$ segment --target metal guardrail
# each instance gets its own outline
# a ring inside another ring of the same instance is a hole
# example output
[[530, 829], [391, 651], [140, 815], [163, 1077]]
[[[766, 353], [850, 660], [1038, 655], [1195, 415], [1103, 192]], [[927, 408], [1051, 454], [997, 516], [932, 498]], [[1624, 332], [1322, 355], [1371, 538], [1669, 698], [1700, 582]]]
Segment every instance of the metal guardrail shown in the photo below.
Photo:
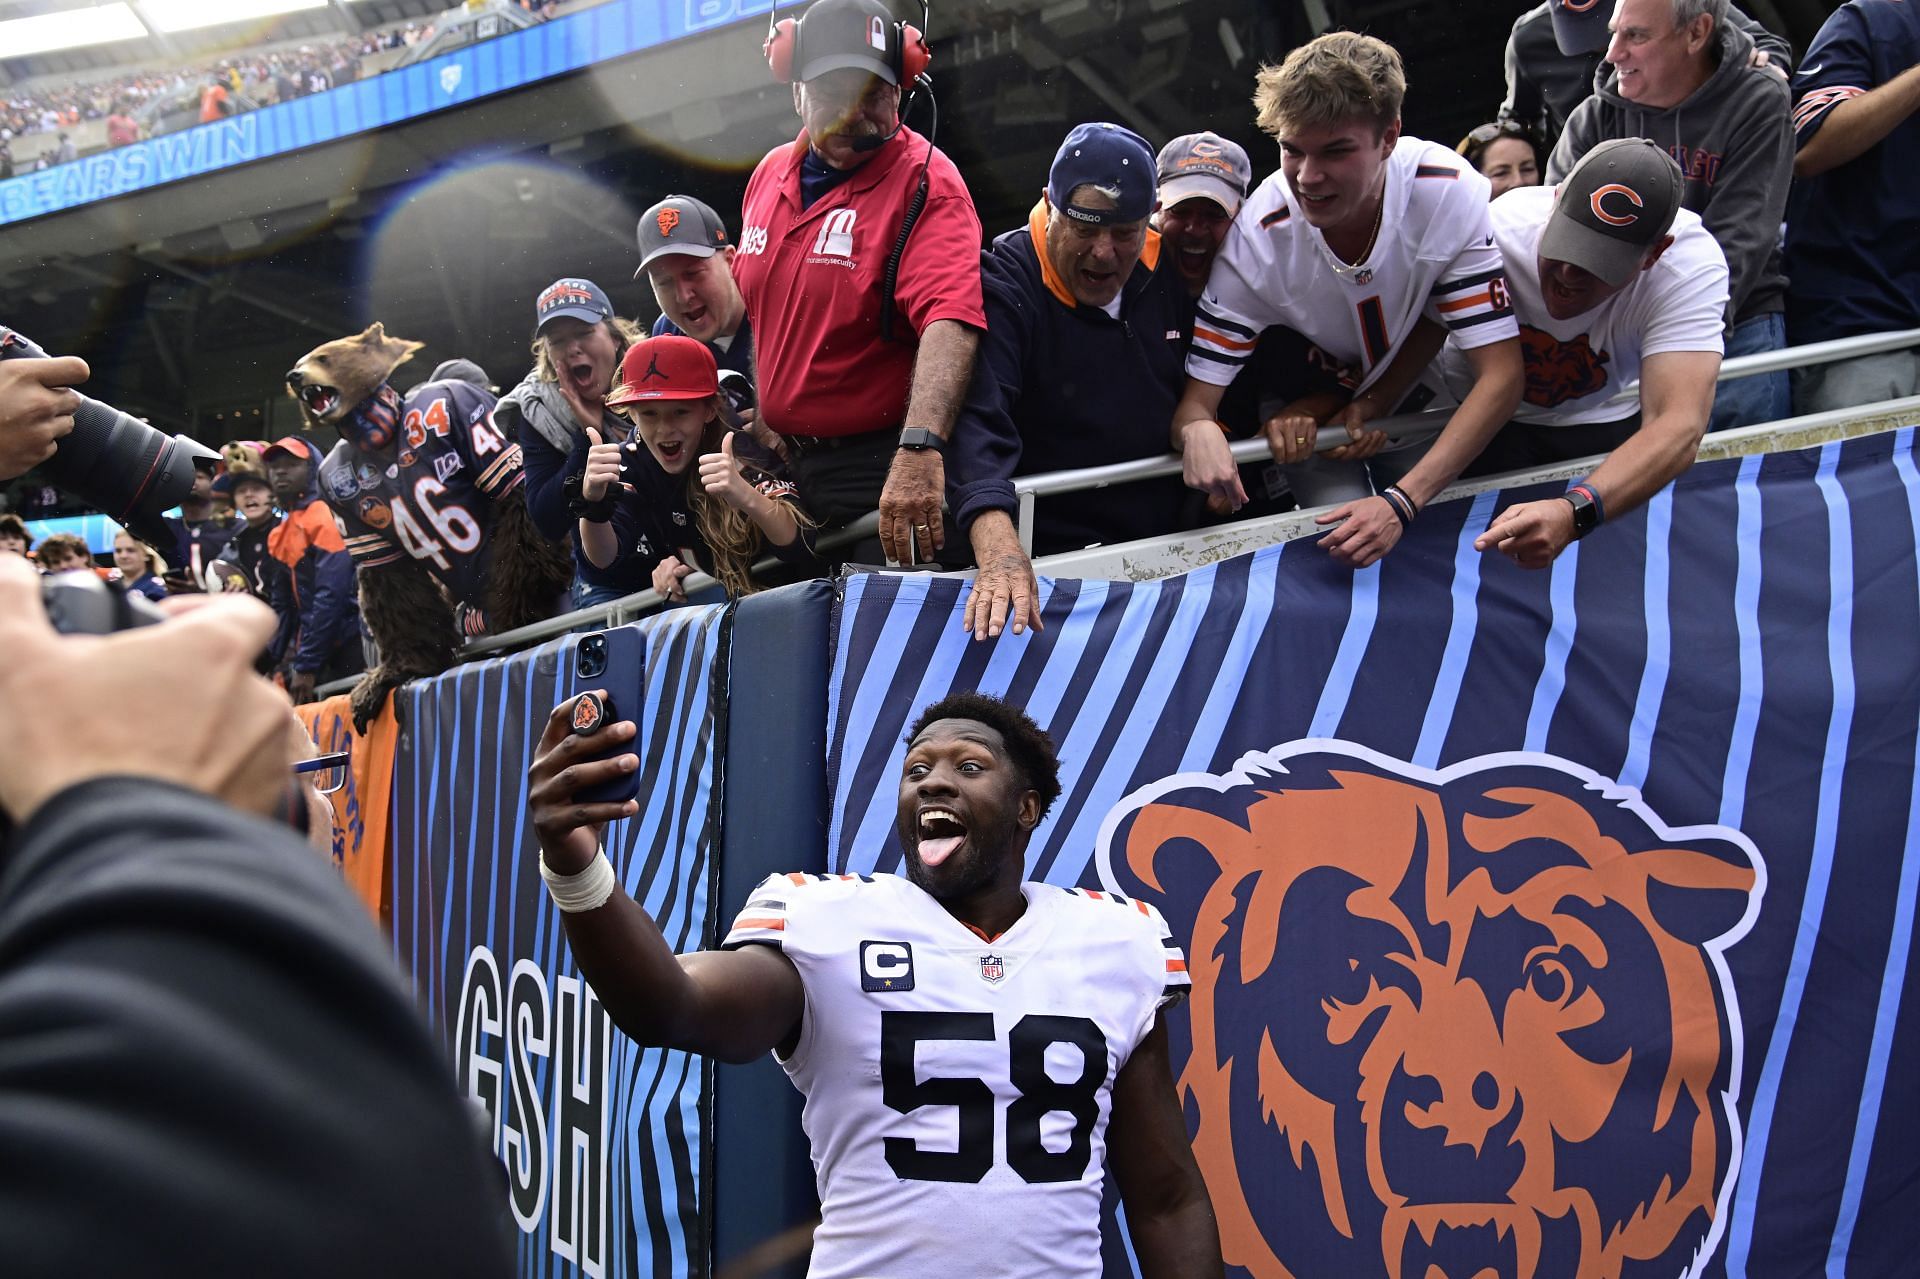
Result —
[[[1170, 452], [1164, 456], [1015, 478], [1021, 546], [1031, 555], [1034, 508], [1038, 497], [1100, 488], [1182, 473], [1181, 455]], [[467, 643], [457, 658], [463, 663], [542, 642], [573, 631], [620, 625], [660, 609], [667, 601], [655, 591], [649, 590]], [[1920, 328], [1810, 344], [1724, 360], [1717, 380], [1724, 381], [1919, 346]], [[1920, 397], [1793, 418], [1709, 435], [1702, 441], [1701, 456], [1722, 452], [1755, 439], [1782, 434], [1817, 432], [1883, 409], [1888, 413], [1920, 412]], [[1502, 487], [1588, 473], [1599, 457], [1451, 485], [1433, 500], [1440, 501]], [[1394, 438], [1436, 429], [1452, 414], [1449, 409], [1383, 418], [1372, 424]], [[818, 540], [819, 550], [832, 550], [878, 534], [877, 511]], [[1259, 462], [1272, 456], [1263, 436], [1230, 443], [1236, 463]], [[683, 587], [691, 595], [718, 585], [714, 578], [697, 572], [684, 579]], [[317, 690], [323, 696], [349, 690], [355, 681], [350, 678], [331, 682]], [[1316, 451], [1337, 447], [1346, 441], [1339, 433], [1328, 433], [1318, 442]], [[1320, 513], [1292, 512], [1267, 519], [1285, 521]], [[1187, 533], [1170, 533], [1149, 543], [1191, 536]], [[1639, 387], [1637, 380], [1622, 387], [1622, 395]], [[1078, 559], [1082, 552], [1058, 558]]]

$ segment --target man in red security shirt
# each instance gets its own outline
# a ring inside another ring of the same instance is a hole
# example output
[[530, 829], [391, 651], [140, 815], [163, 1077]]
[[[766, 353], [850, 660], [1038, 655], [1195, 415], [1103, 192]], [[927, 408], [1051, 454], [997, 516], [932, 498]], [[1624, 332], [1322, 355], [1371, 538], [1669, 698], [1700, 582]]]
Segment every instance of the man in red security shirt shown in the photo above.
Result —
[[[896, 23], [879, 0], [819, 0], [798, 23], [783, 23], [767, 43], [775, 76], [792, 80], [794, 105], [805, 126], [794, 142], [771, 151], [754, 170], [743, 203], [743, 232], [733, 265], [755, 337], [761, 413], [792, 442], [791, 468], [806, 510], [831, 528], [879, 507], [882, 549], [891, 560], [932, 559], [947, 540], [941, 519], [945, 442], [965, 393], [984, 317], [979, 274], [980, 223], [965, 185], [952, 161], [900, 120], [902, 90], [926, 64], [926, 48], [917, 31]], [[901, 257], [885, 337], [883, 275], [923, 180], [926, 194]]]

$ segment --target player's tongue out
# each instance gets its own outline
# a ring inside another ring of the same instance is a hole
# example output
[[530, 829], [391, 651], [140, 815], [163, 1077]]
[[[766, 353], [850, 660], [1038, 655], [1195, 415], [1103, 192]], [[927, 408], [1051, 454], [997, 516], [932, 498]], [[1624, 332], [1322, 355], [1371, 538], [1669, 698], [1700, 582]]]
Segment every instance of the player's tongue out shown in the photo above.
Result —
[[966, 834], [966, 827], [952, 811], [944, 808], [927, 808], [919, 814], [917, 825], [918, 837], [917, 850], [920, 861], [927, 867], [936, 867], [946, 860], [963, 844]]

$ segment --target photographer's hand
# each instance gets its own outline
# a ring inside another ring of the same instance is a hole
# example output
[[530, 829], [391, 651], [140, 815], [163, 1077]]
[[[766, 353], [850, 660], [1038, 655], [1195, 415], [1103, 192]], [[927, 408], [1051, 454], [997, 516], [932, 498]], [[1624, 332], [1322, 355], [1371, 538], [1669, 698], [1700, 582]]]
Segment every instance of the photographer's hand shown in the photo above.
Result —
[[264, 815], [278, 811], [290, 769], [286, 699], [251, 670], [254, 657], [274, 633], [272, 611], [250, 597], [202, 596], [165, 623], [103, 637], [58, 635], [46, 619], [37, 572], [20, 556], [0, 558], [0, 724], [0, 806], [21, 825], [46, 801], [74, 784], [103, 776], [132, 775], [170, 782], [214, 796], [240, 809]]
[[0, 360], [0, 481], [13, 479], [54, 455], [58, 440], [73, 430], [75, 413], [81, 398], [71, 387], [88, 379], [90, 371], [85, 361], [76, 356], [40, 359], [20, 358]]

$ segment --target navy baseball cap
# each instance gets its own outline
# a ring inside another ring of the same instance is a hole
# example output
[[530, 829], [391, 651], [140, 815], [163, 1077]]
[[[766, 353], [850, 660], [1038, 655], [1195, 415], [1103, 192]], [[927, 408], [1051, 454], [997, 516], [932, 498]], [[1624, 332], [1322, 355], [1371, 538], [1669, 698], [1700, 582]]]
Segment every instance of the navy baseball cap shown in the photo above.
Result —
[[[1137, 133], [1113, 123], [1087, 123], [1076, 126], [1061, 145], [1049, 171], [1047, 192], [1049, 202], [1072, 220], [1095, 225], [1142, 221], [1152, 212], [1156, 197], [1156, 160], [1152, 148]], [[1119, 192], [1115, 209], [1089, 209], [1069, 203], [1070, 194], [1083, 183], [1112, 188]]]
[[561, 278], [539, 293], [536, 304], [536, 334], [548, 323], [557, 318], [571, 318], [590, 324], [598, 324], [612, 317], [613, 308], [607, 294], [592, 282], [577, 278]]
[[1613, 0], [1550, 0], [1549, 12], [1557, 46], [1563, 55], [1572, 56], [1601, 52], [1606, 49], [1610, 41], [1608, 25], [1614, 6]]

